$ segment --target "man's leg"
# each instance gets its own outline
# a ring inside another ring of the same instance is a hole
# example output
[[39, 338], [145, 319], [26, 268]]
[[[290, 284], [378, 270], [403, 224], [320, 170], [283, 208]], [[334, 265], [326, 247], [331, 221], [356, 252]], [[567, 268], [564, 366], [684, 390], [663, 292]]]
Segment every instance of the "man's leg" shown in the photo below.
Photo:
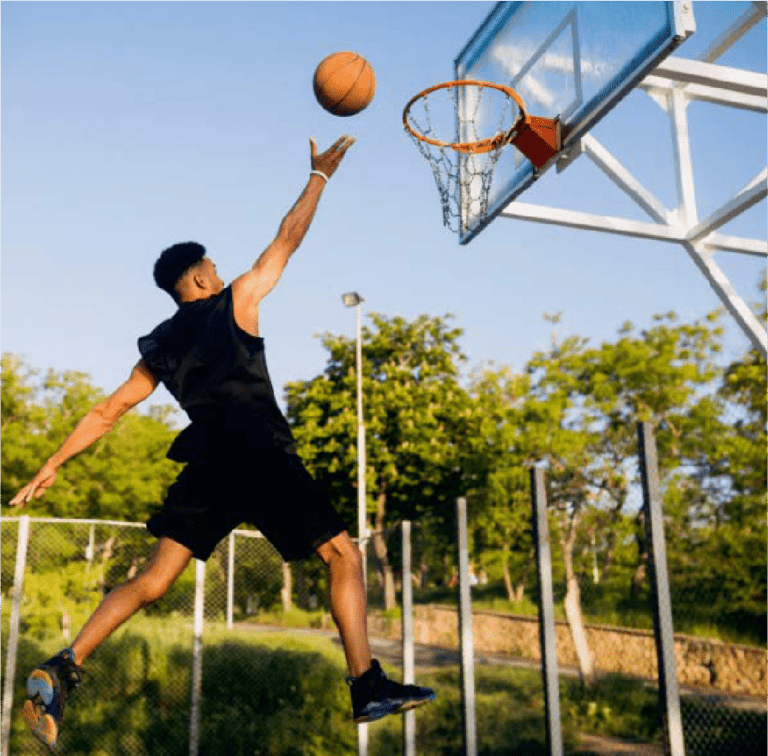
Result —
[[371, 656], [368, 642], [366, 594], [363, 581], [362, 560], [359, 549], [352, 541], [345, 530], [319, 547], [317, 553], [329, 569], [329, 593], [331, 612], [340, 634], [350, 674], [356, 677], [364, 673], [371, 665]]
[[141, 574], [111, 591], [88, 620], [71, 647], [64, 650], [32, 671], [27, 680], [27, 697], [23, 710], [24, 718], [33, 735], [53, 751], [57, 747], [64, 708], [69, 693], [80, 684], [82, 673], [79, 665], [118, 627], [139, 609], [161, 597], [189, 563], [192, 553], [188, 548], [168, 538], [161, 538], [154, 551], [147, 566]]
[[138, 575], [113, 590], [107, 595], [88, 620], [71, 646], [75, 656], [75, 662], [79, 665], [116, 629], [140, 609], [160, 598], [182, 573], [188, 564], [192, 556], [191, 550], [166, 536], [159, 540], [154, 550], [147, 567]]
[[331, 612], [340, 634], [351, 676], [347, 678], [351, 694], [354, 720], [358, 722], [372, 721], [387, 715], [422, 705], [434, 699], [434, 691], [429, 688], [402, 684], [387, 679], [378, 662], [371, 659], [367, 630], [367, 610], [362, 568], [362, 557], [346, 531], [329, 540], [316, 550], [328, 567]]

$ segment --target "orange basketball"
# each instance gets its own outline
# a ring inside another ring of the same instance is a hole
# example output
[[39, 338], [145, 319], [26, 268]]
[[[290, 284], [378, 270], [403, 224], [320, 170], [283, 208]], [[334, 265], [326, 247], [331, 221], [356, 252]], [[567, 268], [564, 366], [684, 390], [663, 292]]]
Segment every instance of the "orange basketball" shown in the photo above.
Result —
[[316, 98], [324, 109], [337, 116], [350, 116], [358, 113], [368, 106], [374, 97], [376, 84], [373, 69], [364, 58], [353, 52], [344, 51], [332, 54], [323, 59], [315, 71], [313, 84]]

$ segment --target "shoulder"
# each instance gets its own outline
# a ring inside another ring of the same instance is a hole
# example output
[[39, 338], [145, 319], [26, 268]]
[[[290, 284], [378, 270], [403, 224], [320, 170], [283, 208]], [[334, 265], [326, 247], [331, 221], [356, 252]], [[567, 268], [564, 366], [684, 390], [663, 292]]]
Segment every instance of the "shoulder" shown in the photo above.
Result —
[[234, 281], [231, 286], [232, 294], [232, 310], [234, 321], [239, 328], [250, 336], [259, 337], [259, 304], [263, 296], [259, 287], [258, 282], [254, 276], [255, 271], [250, 271]]

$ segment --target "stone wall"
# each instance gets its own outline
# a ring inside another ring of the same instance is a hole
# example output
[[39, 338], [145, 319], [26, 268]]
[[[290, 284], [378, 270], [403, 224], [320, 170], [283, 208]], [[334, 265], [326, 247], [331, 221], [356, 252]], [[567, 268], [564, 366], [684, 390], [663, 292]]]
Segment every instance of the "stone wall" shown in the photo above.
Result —
[[[675, 635], [676, 668], [679, 685], [737, 694], [765, 697], [767, 654], [763, 648], [723, 643], [719, 641], [682, 635]], [[597, 672], [615, 672], [648, 679], [657, 679], [657, 669], [654, 632], [599, 625], [587, 625], [586, 629]], [[501, 654], [536, 661], [540, 660], [540, 651], [537, 618], [484, 612], [473, 612], [473, 638], [476, 651]], [[458, 612], [453, 608], [434, 605], [420, 606], [414, 608], [414, 641], [421, 644], [458, 649]], [[563, 621], [556, 621], [558, 655], [560, 667], [578, 667], [568, 625]], [[368, 626], [372, 635], [401, 638], [400, 621], [371, 615]]]

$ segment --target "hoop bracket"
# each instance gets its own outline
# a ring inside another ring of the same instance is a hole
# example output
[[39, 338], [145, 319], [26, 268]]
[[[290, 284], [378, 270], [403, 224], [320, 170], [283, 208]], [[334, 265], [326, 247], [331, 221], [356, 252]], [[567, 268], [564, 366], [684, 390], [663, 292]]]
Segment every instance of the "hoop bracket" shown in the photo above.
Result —
[[562, 145], [561, 124], [559, 117], [555, 119], [537, 116], [526, 116], [525, 120], [515, 129], [515, 133], [510, 140], [520, 152], [528, 158], [536, 169], [540, 169], [553, 157], [560, 151]]

